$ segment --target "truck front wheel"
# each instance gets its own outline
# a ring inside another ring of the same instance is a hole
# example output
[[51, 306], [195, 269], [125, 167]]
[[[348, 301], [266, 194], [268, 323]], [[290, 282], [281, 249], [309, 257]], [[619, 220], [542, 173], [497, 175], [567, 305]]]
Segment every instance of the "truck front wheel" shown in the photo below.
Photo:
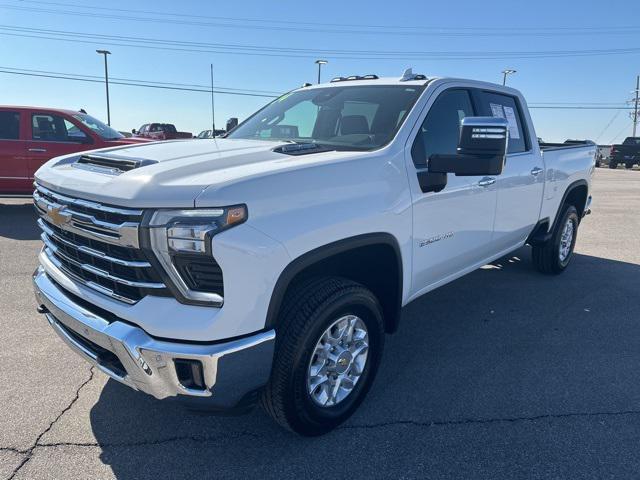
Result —
[[610, 169], [617, 169], [617, 165], [618, 166], [617, 162], [610, 161], [609, 166]]
[[262, 404], [267, 413], [282, 426], [301, 435], [312, 436], [324, 434], [345, 421], [356, 409], [363, 400], [373, 381], [380, 362], [384, 341], [383, 313], [379, 302], [370, 290], [355, 282], [337, 277], [313, 279], [300, 285], [286, 296], [276, 330], [276, 348], [271, 378], [262, 395]]
[[563, 210], [559, 220], [555, 227], [551, 238], [541, 244], [533, 245], [532, 250], [532, 260], [537, 269], [543, 273], [550, 274], [559, 274], [567, 267], [572, 257], [576, 241], [579, 223], [579, 218], [576, 208], [572, 205], [566, 205]]

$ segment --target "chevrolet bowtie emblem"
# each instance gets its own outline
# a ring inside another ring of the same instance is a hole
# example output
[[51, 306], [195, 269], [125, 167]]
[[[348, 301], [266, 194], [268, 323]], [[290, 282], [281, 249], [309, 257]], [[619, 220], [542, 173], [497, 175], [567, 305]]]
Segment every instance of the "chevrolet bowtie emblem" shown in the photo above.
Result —
[[68, 208], [65, 206], [61, 206], [59, 207], [48, 207], [47, 211], [47, 215], [53, 224], [59, 227], [64, 224], [68, 223], [71, 218], [71, 214], [64, 211]]

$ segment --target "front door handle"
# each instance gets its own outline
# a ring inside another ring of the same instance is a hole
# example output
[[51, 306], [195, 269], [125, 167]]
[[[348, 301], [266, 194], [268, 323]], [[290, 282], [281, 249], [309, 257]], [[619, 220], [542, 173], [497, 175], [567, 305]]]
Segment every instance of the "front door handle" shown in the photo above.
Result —
[[48, 151], [47, 150], [43, 148], [29, 148], [28, 151], [31, 152], [39, 152], [43, 153]]
[[543, 169], [539, 167], [536, 167], [532, 169], [530, 173], [532, 174], [530, 175], [536, 176], [544, 171], [543, 170]]
[[496, 181], [496, 179], [492, 177], [485, 177], [479, 181], [478, 184], [479, 186], [483, 187], [487, 187], [495, 183]]

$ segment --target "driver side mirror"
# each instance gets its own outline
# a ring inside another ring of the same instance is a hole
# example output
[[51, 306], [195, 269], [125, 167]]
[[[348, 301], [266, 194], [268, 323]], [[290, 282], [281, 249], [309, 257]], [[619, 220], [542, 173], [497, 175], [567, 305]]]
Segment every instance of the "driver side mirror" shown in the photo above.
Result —
[[506, 119], [497, 117], [466, 117], [461, 122], [460, 135], [456, 154], [432, 154], [428, 160], [428, 171], [435, 173], [453, 173], [458, 176], [501, 175], [505, 161], [508, 144], [508, 123]]
[[135, 135], [137, 133], [135, 128], [134, 127], [131, 131], [132, 134]]

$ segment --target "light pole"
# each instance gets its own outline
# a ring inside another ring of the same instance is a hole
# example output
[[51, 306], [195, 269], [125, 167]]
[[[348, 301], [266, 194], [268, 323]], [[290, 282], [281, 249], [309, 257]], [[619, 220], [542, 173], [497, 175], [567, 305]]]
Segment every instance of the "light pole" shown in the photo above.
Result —
[[503, 86], [507, 84], [506, 83], [507, 76], [513, 74], [517, 72], [516, 70], [510, 69], [506, 69], [501, 72], [502, 74], [503, 72]]
[[214, 92], [214, 83], [213, 64], [210, 64], [210, 68], [211, 90], [211, 102], [212, 124], [212, 134], [214, 138], [215, 136], [215, 113]]
[[634, 106], [633, 117], [633, 137], [636, 137], [636, 133], [638, 120], [639, 95], [640, 91], [640, 75], [638, 75], [636, 80], [636, 88], [634, 92], [635, 94]]
[[314, 62], [318, 65], [318, 76], [317, 83], [319, 84], [321, 81], [321, 66], [328, 63], [328, 61], [326, 60], [319, 59]]
[[110, 127], [110, 112], [109, 93], [108, 72], [108, 68], [107, 55], [111, 55], [111, 52], [106, 50], [96, 50], [96, 53], [104, 55], [105, 77], [106, 94], [107, 110], [107, 123]]

